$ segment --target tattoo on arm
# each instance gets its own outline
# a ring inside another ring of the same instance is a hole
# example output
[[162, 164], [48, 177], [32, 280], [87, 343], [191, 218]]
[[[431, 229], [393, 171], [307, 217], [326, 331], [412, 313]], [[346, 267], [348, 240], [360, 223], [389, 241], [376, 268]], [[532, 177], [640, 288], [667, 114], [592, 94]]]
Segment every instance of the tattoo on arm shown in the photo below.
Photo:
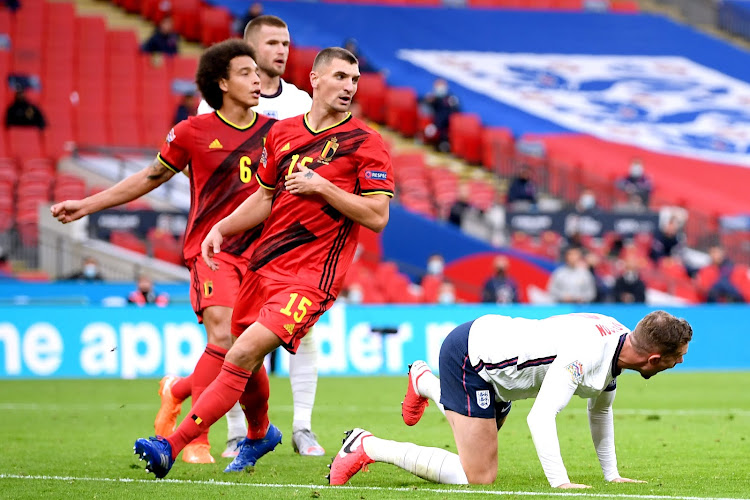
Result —
[[153, 181], [160, 180], [169, 172], [160, 162], [156, 161], [150, 165], [149, 172], [146, 179]]

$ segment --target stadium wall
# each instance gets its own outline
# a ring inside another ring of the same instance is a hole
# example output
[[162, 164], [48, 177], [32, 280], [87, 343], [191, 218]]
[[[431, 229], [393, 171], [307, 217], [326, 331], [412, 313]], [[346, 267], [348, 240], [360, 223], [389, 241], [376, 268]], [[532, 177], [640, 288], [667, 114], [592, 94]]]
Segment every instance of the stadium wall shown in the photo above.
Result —
[[[48, 306], [0, 307], [0, 379], [39, 378], [126, 378], [159, 377], [166, 373], [185, 375], [191, 372], [205, 344], [205, 334], [189, 307], [180, 305], [163, 308]], [[488, 313], [538, 318], [588, 309], [615, 317], [632, 329], [639, 319], [652, 309], [640, 306], [605, 305], [588, 308], [568, 306], [516, 306], [502, 307], [478, 305], [430, 306], [360, 306], [337, 304], [319, 321], [314, 334], [320, 345], [319, 371], [322, 376], [349, 375], [404, 375], [409, 363], [416, 359], [425, 359], [433, 368], [437, 368], [439, 349], [443, 339], [456, 325]], [[746, 306], [701, 306], [669, 309], [672, 313], [690, 320], [695, 332], [689, 352], [679, 370], [750, 370], [750, 327], [747, 321], [750, 308]], [[281, 355], [279, 374], [288, 374], [288, 354]]]

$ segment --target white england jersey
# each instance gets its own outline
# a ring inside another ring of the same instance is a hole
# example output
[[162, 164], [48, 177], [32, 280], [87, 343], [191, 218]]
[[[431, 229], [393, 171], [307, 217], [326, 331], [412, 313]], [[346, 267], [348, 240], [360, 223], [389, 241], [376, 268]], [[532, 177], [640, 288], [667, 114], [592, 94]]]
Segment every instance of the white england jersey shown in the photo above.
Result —
[[[280, 79], [280, 85], [278, 91], [272, 95], [267, 95], [261, 94], [258, 105], [252, 108], [256, 112], [265, 116], [279, 120], [289, 118], [300, 115], [309, 111], [311, 107], [312, 101], [311, 97], [304, 91], [292, 84]], [[205, 100], [201, 100], [197, 113], [199, 115], [213, 112], [214, 110]]]
[[576, 385], [575, 394], [585, 398], [597, 397], [615, 377], [613, 370], [613, 358], [621, 342], [621, 336], [629, 332], [627, 328], [611, 317], [586, 313], [576, 313], [535, 320], [494, 315], [486, 315], [475, 320], [469, 332], [468, 351], [471, 364], [478, 369], [481, 377], [495, 387], [496, 400], [511, 401], [536, 397], [549, 369], [560, 366], [558, 372], [571, 379]]
[[543, 468], [552, 487], [570, 482], [563, 464], [556, 430], [555, 417], [568, 403], [574, 394], [588, 399], [590, 430], [605, 477], [608, 481], [618, 477], [614, 445], [614, 429], [611, 408], [615, 392], [615, 379], [618, 374], [617, 359], [626, 337], [630, 330], [611, 317], [588, 313], [575, 313], [538, 320], [492, 315], [482, 316], [474, 321], [469, 331], [468, 342], [469, 361], [478, 371], [479, 375], [494, 387], [496, 400], [510, 401], [537, 397], [527, 420]]

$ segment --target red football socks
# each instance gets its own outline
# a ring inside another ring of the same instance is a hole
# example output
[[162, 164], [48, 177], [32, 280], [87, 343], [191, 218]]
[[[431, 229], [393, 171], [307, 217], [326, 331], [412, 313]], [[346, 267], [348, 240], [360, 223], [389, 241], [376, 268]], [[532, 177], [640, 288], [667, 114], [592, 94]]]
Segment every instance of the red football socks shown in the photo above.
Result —
[[193, 374], [189, 375], [189, 376], [182, 378], [178, 381], [172, 385], [171, 390], [172, 396], [176, 399], [180, 401], [184, 401], [191, 396], [192, 388], [192, 384]]
[[268, 402], [270, 389], [268, 376], [264, 366], [261, 366], [260, 370], [252, 375], [248, 381], [244, 391], [239, 400], [240, 403], [248, 422], [248, 429], [247, 438], [252, 439], [261, 439], [265, 436], [269, 426], [268, 411]]
[[183, 420], [174, 433], [167, 438], [172, 447], [172, 457], [175, 458], [186, 445], [206, 431], [237, 402], [244, 391], [252, 374], [251, 372], [225, 361], [221, 370], [216, 378], [203, 392], [199, 400], [195, 401], [190, 413]]
[[[201, 395], [209, 384], [214, 381], [221, 371], [227, 350], [216, 345], [208, 344], [204, 352], [197, 363], [192, 376], [192, 406], [195, 406]], [[202, 443], [208, 443], [208, 428], [194, 441]]]

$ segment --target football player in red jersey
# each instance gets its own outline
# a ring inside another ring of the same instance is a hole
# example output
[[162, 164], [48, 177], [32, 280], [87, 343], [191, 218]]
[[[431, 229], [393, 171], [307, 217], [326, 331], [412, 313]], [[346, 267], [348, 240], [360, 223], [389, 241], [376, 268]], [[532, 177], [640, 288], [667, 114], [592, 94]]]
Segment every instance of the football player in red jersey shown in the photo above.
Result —
[[313, 89], [313, 104], [309, 113], [277, 122], [269, 134], [256, 178], [262, 186], [231, 214], [213, 227], [202, 244], [203, 257], [211, 269], [220, 269], [225, 264], [219, 260], [228, 238], [251, 231], [263, 222], [263, 230], [236, 302], [232, 322], [232, 333], [238, 337], [227, 355], [221, 372], [174, 433], [167, 438], [137, 439], [135, 452], [147, 460], [147, 468], [158, 477], [165, 477], [181, 449], [219, 418], [239, 399], [248, 412], [249, 403], [256, 404], [256, 425], [267, 428], [266, 435], [246, 440], [228, 470], [240, 470], [252, 465], [280, 442], [281, 433], [267, 420], [267, 397], [263, 402], [247, 388], [267, 386], [267, 376], [262, 368], [264, 355], [281, 346], [293, 354], [301, 339], [337, 297], [347, 270], [353, 259], [360, 225], [378, 232], [383, 230], [389, 218], [389, 202], [393, 192], [393, 173], [389, 156], [380, 135], [352, 116], [348, 110], [357, 88], [359, 73], [357, 58], [342, 48], [328, 48], [318, 53], [310, 75]]
[[[122, 204], [145, 195], [190, 165], [191, 204], [183, 250], [184, 261], [191, 272], [191, 301], [197, 317], [206, 327], [208, 344], [193, 373], [192, 398], [193, 403], [219, 373], [226, 353], [231, 346], [230, 328], [233, 304], [239, 290], [240, 281], [247, 268], [250, 254], [260, 234], [260, 228], [233, 237], [225, 243], [221, 257], [221, 269], [211, 270], [201, 258], [200, 244], [202, 239], [214, 224], [233, 212], [247, 197], [259, 188], [254, 176], [259, 164], [265, 138], [275, 120], [255, 113], [251, 108], [257, 105], [260, 95], [260, 80], [251, 47], [239, 40], [231, 40], [212, 46], [201, 57], [196, 79], [200, 92], [217, 111], [182, 121], [170, 131], [162, 148], [151, 165], [104, 191], [81, 200], [67, 200], [51, 207], [52, 215], [65, 224], [92, 213]], [[170, 392], [171, 379], [167, 376], [160, 387], [163, 403], [155, 424], [157, 435], [172, 433], [181, 403], [175, 401]], [[203, 432], [183, 453], [183, 460], [194, 463], [210, 463], [214, 461], [210, 453], [207, 432]]]

